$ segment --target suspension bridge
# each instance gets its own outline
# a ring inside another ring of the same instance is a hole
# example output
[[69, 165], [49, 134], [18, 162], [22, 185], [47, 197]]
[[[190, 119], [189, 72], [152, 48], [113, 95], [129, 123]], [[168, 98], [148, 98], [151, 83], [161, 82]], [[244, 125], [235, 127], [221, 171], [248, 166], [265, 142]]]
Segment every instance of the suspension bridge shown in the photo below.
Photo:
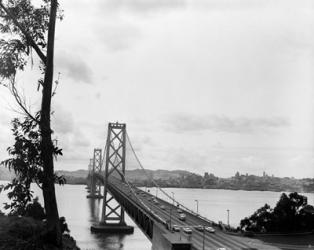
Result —
[[[126, 130], [126, 124], [118, 123], [109, 123], [106, 142], [104, 150], [98, 148], [94, 149], [93, 156], [90, 160], [88, 168], [89, 172], [87, 189], [89, 193], [86, 198], [97, 199], [103, 199], [103, 206], [99, 223], [91, 227], [92, 232], [115, 233], [119, 233], [124, 234], [133, 233], [134, 228], [125, 223], [125, 212], [128, 214], [152, 243], [152, 250], [189, 250], [193, 249], [210, 250], [224, 249], [233, 250], [265, 249], [269, 250], [278, 248], [263, 243], [257, 240], [233, 235], [226, 232], [214, 222], [189, 209], [171, 196], [161, 188], [157, 184], [151, 176], [147, 174], [136, 153], [132, 145]], [[127, 166], [126, 157], [127, 152], [133, 154], [138, 166], [154, 184], [156, 188], [172, 201], [168, 202], [140, 189], [129, 183], [126, 177], [125, 172]], [[216, 209], [213, 207], [207, 209]]]

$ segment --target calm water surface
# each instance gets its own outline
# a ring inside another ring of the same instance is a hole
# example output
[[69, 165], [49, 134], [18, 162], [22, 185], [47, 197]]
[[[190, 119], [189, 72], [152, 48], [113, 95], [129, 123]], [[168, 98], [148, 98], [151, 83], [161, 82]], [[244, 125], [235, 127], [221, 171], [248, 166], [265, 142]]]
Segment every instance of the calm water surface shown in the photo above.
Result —
[[[65, 216], [73, 237], [75, 238], [80, 248], [88, 250], [109, 249], [115, 250], [119, 249], [128, 250], [147, 250], [151, 249], [151, 245], [142, 232], [128, 216], [126, 216], [126, 223], [135, 227], [134, 234], [125, 236], [115, 235], [102, 235], [92, 234], [90, 231], [91, 224], [98, 221], [102, 206], [102, 202], [98, 200], [91, 200], [86, 198], [87, 193], [84, 185], [66, 185], [62, 187], [56, 186], [57, 197], [60, 216]], [[190, 189], [165, 188], [164, 190], [170, 194], [173, 192], [176, 200], [178, 200], [191, 209], [196, 211], [196, 199], [199, 203], [199, 213], [216, 222], [220, 220], [226, 223], [227, 217], [227, 209], [230, 209], [230, 224], [237, 226], [241, 219], [251, 214], [257, 209], [267, 203], [273, 207], [279, 199], [281, 193], [277, 192], [245, 191]], [[305, 193], [310, 204], [314, 204], [314, 194]], [[38, 187], [34, 185], [33, 188], [35, 193], [42, 202], [42, 196], [39, 191]], [[7, 200], [6, 195], [2, 193], [0, 195], [0, 205]], [[157, 191], [151, 187], [150, 192], [155, 195]], [[158, 191], [158, 197], [165, 197]], [[167, 197], [163, 199], [169, 201]]]

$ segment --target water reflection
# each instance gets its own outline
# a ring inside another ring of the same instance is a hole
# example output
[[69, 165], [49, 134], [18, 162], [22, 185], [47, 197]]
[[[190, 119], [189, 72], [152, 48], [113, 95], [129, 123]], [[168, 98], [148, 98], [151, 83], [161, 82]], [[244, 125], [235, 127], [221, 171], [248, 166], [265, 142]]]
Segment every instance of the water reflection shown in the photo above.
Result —
[[[100, 234], [94, 233], [91, 235], [95, 238], [94, 239], [97, 244], [97, 249], [102, 249], [119, 250], [128, 249], [123, 246], [126, 244], [124, 235], [114, 234]], [[94, 223], [98, 223], [100, 220], [102, 211], [103, 201], [100, 199], [88, 199], [88, 205], [90, 217], [89, 220], [91, 225]]]
[[103, 234], [95, 234], [95, 238], [98, 243], [98, 248], [101, 249], [120, 250], [129, 249], [131, 248], [126, 248], [124, 247], [125, 243], [125, 236], [121, 235]]
[[99, 221], [100, 207], [101, 203], [100, 199], [90, 199], [89, 197], [88, 202], [90, 213], [91, 221], [94, 222], [95, 222]]

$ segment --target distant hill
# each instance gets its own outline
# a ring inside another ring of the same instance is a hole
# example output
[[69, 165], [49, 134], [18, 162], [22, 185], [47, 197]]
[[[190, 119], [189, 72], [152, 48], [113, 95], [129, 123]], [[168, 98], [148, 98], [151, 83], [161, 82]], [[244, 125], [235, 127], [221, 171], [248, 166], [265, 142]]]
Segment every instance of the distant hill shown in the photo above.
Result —
[[86, 179], [88, 175], [88, 170], [84, 170], [83, 169], [79, 170], [73, 171], [68, 171], [60, 170], [56, 171], [56, 174], [60, 176], [62, 176], [61, 175], [65, 177], [67, 184], [86, 184]]
[[[166, 170], [146, 170], [146, 174], [142, 169], [136, 169], [134, 170], [127, 170], [126, 172], [126, 176], [128, 180], [133, 181], [135, 180], [140, 181], [148, 180], [150, 178], [153, 177], [153, 179], [158, 180], [156, 179], [167, 180], [177, 178], [179, 178], [185, 175], [189, 175], [193, 174], [187, 171], [179, 170], [170, 171]], [[59, 175], [63, 175], [67, 179], [68, 183], [72, 184], [77, 183], [85, 183], [85, 180], [88, 175], [88, 170], [87, 170], [79, 169], [81, 170], [69, 171], [62, 170], [58, 170], [55, 172]], [[0, 167], [0, 180], [10, 180], [14, 178], [14, 174], [10, 172], [7, 168]], [[147, 177], [148, 174], [149, 178]]]
[[127, 170], [126, 173], [126, 178], [131, 181], [137, 180], [140, 181], [146, 180], [150, 179], [151, 177], [156, 180], [159, 179], [163, 180], [167, 180], [177, 178], [179, 178], [185, 175], [191, 175], [192, 173], [187, 171], [179, 170], [167, 171], [169, 170], [147, 170], [146, 168], [145, 172], [141, 169], [136, 169], [134, 170]]
[[[171, 171], [165, 170], [146, 170], [145, 172], [141, 169], [136, 169], [134, 170], [126, 170], [126, 177], [129, 179], [139, 179], [139, 180], [143, 179], [147, 179], [147, 175], [151, 176], [155, 179], [167, 179], [176, 178], [180, 177], [184, 175], [191, 175], [192, 173], [187, 171], [181, 170], [175, 170]], [[60, 170], [56, 171], [57, 174], [66, 176], [70, 176], [78, 178], [86, 178], [88, 174], [88, 170], [84, 170], [82, 169], [80, 170], [72, 171], [68, 171]]]
[[[148, 170], [137, 169], [126, 171], [126, 179], [135, 185], [140, 186], [155, 186], [156, 181], [160, 187], [171, 187], [194, 188], [221, 189], [244, 190], [276, 191], [303, 192], [314, 192], [314, 179], [307, 178], [301, 179], [290, 178], [286, 177], [282, 178], [271, 176], [242, 175], [237, 172], [235, 176], [227, 178], [221, 178], [207, 173], [203, 176], [183, 170], [175, 170], [171, 171], [167, 170]], [[60, 170], [55, 172], [59, 175], [63, 175], [65, 178], [68, 184], [86, 184], [88, 174], [88, 170], [81, 170], [69, 171]], [[14, 176], [14, 174], [10, 173], [6, 168], [0, 167], [0, 180], [11, 180]]]
[[58, 170], [55, 172], [59, 175], [70, 176], [77, 178], [86, 178], [88, 175], [88, 170], [87, 170], [79, 169], [81, 170], [69, 171], [62, 170]]
[[[133, 182], [139, 182], [148, 181], [151, 177], [156, 180], [160, 180], [167, 181], [171, 179], [179, 179], [183, 176], [193, 175], [190, 172], [181, 170], [167, 171], [169, 170], [146, 170], [145, 172], [141, 169], [136, 169], [134, 170], [127, 170], [125, 174], [128, 181]], [[84, 170], [68, 171], [61, 170], [55, 172], [59, 175], [63, 175], [66, 179], [68, 184], [85, 184], [86, 182], [86, 178], [88, 175], [88, 170]]]
[[[141, 169], [136, 169], [134, 170], [127, 170], [125, 174], [128, 181], [135, 182], [140, 182], [148, 180], [152, 177], [153, 179], [158, 180], [162, 180], [166, 181], [170, 179], [177, 179], [183, 177], [181, 176], [189, 175], [193, 175], [190, 172], [181, 170], [167, 171], [169, 170], [146, 170], [145, 172]], [[86, 182], [86, 178], [88, 175], [88, 170], [84, 170], [68, 171], [60, 170], [55, 172], [59, 175], [63, 175], [66, 179], [68, 184], [85, 184]]]

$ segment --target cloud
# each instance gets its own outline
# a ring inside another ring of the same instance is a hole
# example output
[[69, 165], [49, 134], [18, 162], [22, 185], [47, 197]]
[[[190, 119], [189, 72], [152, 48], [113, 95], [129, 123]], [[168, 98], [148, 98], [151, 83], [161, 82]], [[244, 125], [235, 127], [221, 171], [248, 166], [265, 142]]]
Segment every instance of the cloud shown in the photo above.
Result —
[[52, 127], [55, 131], [57, 134], [64, 135], [72, 133], [74, 129], [74, 122], [73, 118], [72, 113], [66, 110], [61, 106], [57, 104], [54, 109], [55, 112], [53, 113], [52, 120]]
[[263, 166], [263, 164], [262, 160], [255, 156], [249, 155], [250, 156], [245, 156], [240, 159], [241, 163], [245, 165], [250, 167]]
[[73, 144], [75, 147], [86, 148], [90, 146], [90, 142], [86, 136], [80, 131], [82, 130], [77, 130], [79, 129], [75, 130], [74, 134], [73, 135]]
[[218, 143], [214, 143], [211, 147], [214, 149], [223, 149], [224, 147], [222, 143], [220, 142], [216, 142]]
[[163, 151], [163, 156], [165, 167], [168, 169], [178, 169], [191, 171], [191, 172], [203, 174], [203, 170], [207, 166], [209, 158], [207, 154], [206, 153], [198, 152], [191, 152], [189, 149], [182, 147], [178, 148], [168, 148], [168, 150]]
[[126, 11], [138, 13], [148, 13], [152, 12], [170, 10], [184, 7], [186, 5], [186, 1], [184, 0], [107, 0], [101, 2], [101, 9], [104, 10], [102, 9], [113, 11]]
[[[131, 142], [133, 148], [136, 153], [142, 151], [144, 148], [151, 147], [149, 148], [154, 147], [155, 144], [154, 143], [151, 137], [145, 135], [145, 136], [138, 135], [138, 136], [130, 138]], [[131, 149], [128, 142], [127, 143], [127, 150], [129, 150]]]
[[99, 38], [101, 41], [109, 50], [114, 51], [118, 51], [125, 50], [133, 46], [141, 34], [139, 29], [136, 27], [124, 22], [118, 21], [114, 23], [103, 25], [97, 29], [96, 28], [96, 33]]
[[69, 78], [70, 78], [76, 82], [81, 83], [85, 83], [89, 84], [92, 83], [92, 71], [85, 61], [80, 58], [77, 54], [70, 54], [66, 52], [62, 51], [59, 51], [56, 56], [56, 61], [55, 63], [56, 67], [56, 71], [59, 71], [61, 74], [61, 78], [63, 74], [64, 75]]
[[6, 127], [11, 125], [12, 119], [13, 121], [13, 116], [11, 115], [5, 114], [7, 113], [2, 113], [1, 116], [0, 122], [0, 126]]
[[96, 99], [98, 99], [98, 101], [101, 97], [101, 93], [99, 92], [98, 91], [95, 95]]
[[81, 126], [77, 124], [72, 113], [59, 103], [54, 104], [54, 112], [52, 118], [52, 127], [55, 132], [53, 135], [53, 138], [58, 140], [58, 145], [63, 151], [63, 155], [59, 157], [56, 163], [56, 169], [66, 169], [70, 170], [75, 166], [79, 168], [85, 167], [84, 163], [85, 163], [87, 157], [85, 153], [89, 151], [90, 142], [89, 137], [85, 135], [85, 130], [81, 130]]
[[[306, 166], [313, 166], [314, 164], [314, 156], [311, 152], [310, 154], [300, 154], [296, 155], [289, 159], [288, 159], [291, 164], [295, 166], [301, 167]], [[313, 172], [314, 174], [314, 171]]]
[[76, 126], [72, 113], [67, 110], [63, 109], [59, 104], [55, 104], [55, 111], [52, 117], [52, 127], [55, 132], [55, 136], [60, 142], [60, 146], [66, 151], [74, 151], [89, 147], [90, 143], [87, 137], [81, 131], [79, 126]]
[[208, 130], [216, 132], [241, 133], [264, 132], [268, 132], [273, 129], [285, 127], [289, 126], [288, 120], [282, 117], [262, 118], [256, 118], [240, 117], [230, 118], [232, 117], [213, 115], [201, 116], [185, 114], [176, 114], [167, 119], [168, 126], [175, 130], [180, 132], [199, 131], [203, 131]]

